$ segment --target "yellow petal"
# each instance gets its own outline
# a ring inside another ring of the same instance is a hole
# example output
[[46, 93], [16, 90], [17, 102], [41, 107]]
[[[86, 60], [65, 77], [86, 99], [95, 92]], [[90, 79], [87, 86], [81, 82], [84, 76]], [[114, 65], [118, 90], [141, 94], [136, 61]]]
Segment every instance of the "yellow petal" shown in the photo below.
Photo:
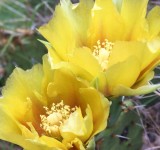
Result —
[[58, 150], [67, 150], [67, 149], [64, 144], [63, 144], [57, 140], [53, 138], [46, 136], [41, 136], [39, 140], [44, 144], [47, 145], [49, 150], [53, 150], [51, 149]]
[[30, 129], [29, 130], [26, 126], [19, 124], [19, 128], [21, 129], [22, 135], [24, 137], [27, 139], [36, 139], [36, 141], [39, 137], [38, 133], [37, 132], [33, 126], [31, 122], [27, 123], [27, 125], [28, 125]]
[[139, 80], [141, 80], [145, 75], [146, 77], [146, 74], [153, 70], [160, 62], [160, 37], [156, 37], [158, 38], [155, 38], [151, 41], [147, 43], [148, 49], [149, 49], [151, 53], [150, 56], [148, 53], [148, 57], [146, 52], [145, 55], [146, 57], [147, 55], [147, 59], [145, 60], [150, 60], [147, 62], [149, 62], [142, 71], [140, 75]]
[[[50, 71], [49, 75], [45, 76], [45, 80], [46, 89], [45, 93], [47, 94], [48, 99], [48, 103], [50, 106], [53, 102], [56, 103], [62, 100], [64, 100], [64, 103], [69, 106], [74, 107], [76, 103], [75, 98], [76, 100], [76, 94], [79, 88], [81, 87], [85, 87], [87, 84], [86, 85], [81, 82], [79, 82], [76, 78], [76, 77], [71, 71], [64, 67], [63, 68], [55, 69], [51, 71]], [[49, 79], [50, 78], [52, 79]], [[48, 80], [50, 81], [47, 81]]]
[[160, 7], [158, 6], [157, 6], [155, 7], [150, 11], [149, 12], [147, 17], [148, 25], [149, 23], [150, 38], [152, 38], [158, 35], [160, 31], [160, 19], [157, 18], [160, 18]]
[[131, 87], [136, 81], [140, 73], [140, 66], [139, 62], [136, 58], [131, 56], [128, 59], [123, 62], [118, 63], [114, 65], [107, 70], [106, 71], [106, 89], [109, 91], [106, 91], [106, 95], [111, 94], [115, 90], [113, 89], [119, 85], [122, 85], [127, 87]]
[[152, 78], [153, 80], [154, 74], [154, 72], [153, 71], [149, 72], [144, 76], [145, 77], [135, 83], [133, 86], [133, 89], [135, 89], [141, 86], [147, 85]]
[[62, 144], [62, 143], [55, 139], [47, 136], [42, 136], [38, 139], [26, 139], [26, 144], [27, 145], [23, 146], [25, 150], [33, 150], [31, 149], [37, 150], [41, 150], [39, 149], [46, 150], [54, 150], [52, 149], [57, 150], [67, 150], [65, 146], [65, 145]]
[[[41, 144], [38, 140], [34, 138], [33, 134], [26, 128], [22, 128], [22, 127], [18, 121], [17, 123], [17, 120], [7, 112], [6, 111], [6, 107], [5, 107], [0, 104], [0, 115], [1, 113], [0, 122], [0, 127], [1, 125], [0, 132], [0, 139], [8, 141], [12, 143], [14, 143], [24, 148], [25, 149], [29, 150], [30, 149], [38, 150], [42, 148], [45, 148], [45, 150], [51, 150], [46, 148], [48, 146]], [[28, 139], [25, 138], [24, 133], [27, 137], [28, 135]], [[29, 138], [30, 136], [30, 140]]]
[[122, 37], [124, 28], [124, 25], [120, 16], [117, 10], [112, 1], [113, 0], [96, 0], [95, 3], [92, 13], [92, 18], [91, 25], [89, 29], [89, 33], [88, 42], [89, 47], [92, 48], [91, 46], [95, 46], [93, 45], [99, 40], [104, 41], [104, 39], [107, 39], [111, 41], [116, 40]]
[[[74, 30], [74, 26], [71, 21], [73, 15], [72, 14], [72, 7], [71, 2], [67, 1], [61, 1], [61, 5], [59, 4], [56, 8], [54, 15], [54, 19], [51, 19], [48, 24], [44, 25], [45, 26], [40, 27], [39, 31], [51, 44], [54, 47], [64, 60], [68, 59], [67, 58], [67, 53], [75, 47], [77, 38]], [[62, 32], [62, 27], [63, 29], [64, 32]], [[61, 25], [58, 23], [61, 22]], [[73, 42], [70, 42], [71, 41]]]
[[[6, 86], [3, 88], [2, 93], [5, 100], [3, 102], [7, 107], [7, 108], [12, 115], [20, 121], [20, 120], [23, 121], [32, 122], [32, 120], [35, 120], [35, 124], [38, 118], [34, 114], [34, 112], [38, 112], [37, 113], [42, 111], [41, 107], [44, 103], [45, 102], [41, 99], [38, 99], [37, 95], [39, 95], [35, 93], [41, 93], [42, 76], [43, 74], [41, 65], [35, 65], [32, 69], [25, 71], [22, 70], [18, 68], [17, 67], [7, 81]], [[13, 100], [17, 102], [13, 104]], [[27, 116], [26, 118], [26, 114], [28, 114]], [[31, 81], [33, 82], [28, 82]], [[36, 106], [35, 108], [33, 107]]]
[[[93, 6], [93, 1], [91, 0], [86, 1], [82, 0], [76, 7], [73, 6], [70, 1], [68, 1], [62, 0], [60, 5], [57, 6], [55, 11], [54, 14], [54, 19], [51, 19], [48, 24], [44, 25], [45, 26], [40, 27], [39, 32], [50, 42], [52, 46], [56, 51], [58, 55], [59, 56], [64, 60], [68, 60], [68, 54], [70, 54], [76, 46], [81, 45], [84, 43], [87, 36], [87, 32], [86, 31], [88, 27], [90, 21], [91, 15], [91, 9]], [[60, 24], [58, 23], [61, 22]], [[62, 31], [63, 28], [63, 33]]]
[[[71, 71], [76, 74], [76, 76], [87, 80], [90, 81], [91, 81], [93, 77], [92, 76], [88, 71], [83, 68], [83, 66], [80, 66], [70, 62], [66, 62], [62, 61], [58, 63], [53, 63], [55, 62], [51, 59], [53, 58], [49, 56], [51, 55], [44, 55], [43, 58], [43, 67], [46, 78], [45, 78], [47, 83], [50, 82], [54, 81], [53, 80], [54, 69], [66, 68], [67, 71], [67, 68], [69, 72]], [[98, 63], [97, 62], [94, 58], [90, 58], [94, 60], [90, 62]], [[100, 69], [99, 65], [97, 63], [97, 65], [99, 68]], [[90, 53], [89, 54], [90, 56]]]
[[[140, 42], [136, 41], [128, 42], [121, 41], [123, 42], [116, 42], [112, 50], [112, 52], [109, 58], [108, 68], [115, 64], [119, 62], [122, 62], [126, 60], [130, 57], [136, 57], [137, 59], [140, 63], [140, 69], [141, 71], [149, 65], [156, 57], [160, 55], [159, 46], [159, 42], [160, 40], [157, 39], [157, 40], [152, 41], [147, 44], [147, 43]], [[151, 46], [148, 46], [149, 45]]]
[[80, 108], [76, 108], [78, 109], [70, 115], [69, 119], [67, 119], [61, 127], [60, 132], [61, 130], [61, 134], [64, 140], [63, 142], [66, 143], [66, 142], [69, 143], [77, 137], [84, 143], [85, 143], [90, 136], [93, 130], [93, 127], [92, 112], [91, 110], [88, 105], [88, 108], [86, 110], [86, 115], [83, 119], [82, 113]]
[[[87, 106], [84, 106], [84, 104], [88, 104], [91, 108], [93, 114], [94, 130], [94, 131], [91, 137], [98, 133], [99, 132], [103, 130], [104, 130], [107, 125], [106, 121], [105, 121], [108, 117], [109, 113], [109, 109], [110, 105], [108, 100], [104, 97], [98, 93], [97, 92], [94, 88], [81, 88], [80, 91], [80, 99], [84, 101], [85, 101], [85, 103], [80, 105], [82, 109], [83, 108]], [[101, 125], [100, 123], [101, 121]], [[99, 117], [100, 116], [102, 117]]]
[[[7, 114], [5, 110], [7, 109], [3, 107], [0, 101], [0, 115], [1, 113], [0, 122], [0, 127], [1, 125], [0, 132], [0, 139], [9, 141], [15, 143], [19, 144], [25, 142], [23, 141], [24, 139], [19, 135], [21, 135], [21, 131], [18, 126], [17, 123], [17, 121], [12, 117], [8, 114]], [[0, 99], [1, 101], [3, 100], [1, 99]]]
[[102, 69], [100, 65], [95, 57], [94, 58], [90, 49], [86, 47], [82, 47], [84, 48], [79, 48], [75, 49], [75, 53], [74, 51], [73, 55], [70, 56], [69, 61], [78, 66], [83, 68], [85, 70], [91, 75], [94, 77], [97, 76], [98, 72], [100, 72]]
[[150, 85], [142, 86], [138, 88], [134, 89], [128, 88], [130, 87], [126, 87], [122, 85], [117, 86], [114, 90], [113, 93], [113, 94], [117, 96], [123, 95], [130, 96], [137, 95], [141, 95], [153, 92], [154, 91], [158, 88], [160, 87], [160, 84], [156, 84], [158, 85]]
[[[62, 67], [67, 68], [75, 73], [77, 77], [80, 77], [85, 79], [89, 81], [91, 81], [93, 78], [93, 76], [96, 76], [97, 72], [98, 72], [102, 69], [101, 68], [97, 60], [95, 59], [90, 51], [91, 50], [87, 48], [75, 49], [75, 50], [74, 54], [71, 54], [67, 62], [62, 61], [60, 57], [57, 55], [56, 51], [53, 50], [51, 46], [49, 49], [48, 47], [49, 53], [47, 57], [47, 55], [43, 57], [43, 64], [45, 71], [43, 72], [50, 72], [50, 69], [57, 69]], [[48, 73], [47, 77], [48, 79], [50, 75]], [[86, 63], [86, 59], [90, 62], [88, 63], [87, 61]]]
[[85, 138], [89, 139], [91, 134], [92, 134], [93, 130], [93, 125], [94, 127], [93, 120], [93, 116], [92, 111], [89, 105], [87, 103], [86, 114], [84, 118], [84, 121], [85, 127], [87, 131], [85, 137]]
[[81, 142], [82, 141], [77, 138], [75, 138], [71, 143], [72, 146], [76, 148], [76, 150], [86, 150], [84, 147], [83, 143]]
[[121, 12], [121, 9], [123, 0], [113, 0], [113, 1], [119, 12]]
[[[14, 97], [16, 96], [17, 97], [17, 92], [15, 92], [15, 91], [19, 91], [20, 93], [18, 95], [21, 96], [22, 100], [28, 96], [29, 95], [33, 95], [33, 93], [31, 92], [35, 91], [39, 92], [40, 90], [43, 72], [42, 71], [42, 66], [40, 65], [35, 65], [32, 69], [25, 71], [19, 68], [16, 68], [12, 74], [7, 81], [6, 86], [3, 88], [2, 93], [4, 97], [8, 97], [9, 99], [9, 96], [13, 98]], [[32, 82], [27, 82], [31, 80], [32, 78]], [[14, 92], [13, 88], [13, 86], [15, 90]], [[20, 89], [22, 90], [19, 90]], [[13, 96], [10, 96], [11, 95]]]
[[[63, 59], [53, 47], [51, 44], [45, 41], [39, 40], [39, 41], [45, 45], [48, 50], [48, 55], [49, 55], [51, 60], [52, 60], [53, 63], [57, 63], [63, 60]], [[44, 63], [46, 62], [44, 61], [43, 61]], [[45, 57], [47, 56], [42, 56]], [[44, 59], [44, 58], [43, 57], [43, 59]], [[48, 59], [48, 58], [47, 57], [47, 59]]]
[[94, 1], [92, 0], [80, 0], [80, 2], [79, 2], [77, 7], [74, 10], [74, 22], [75, 20], [74, 25], [76, 22], [76, 30], [78, 35], [79, 41], [78, 39], [80, 46], [81, 44], [81, 46], [86, 44], [86, 40], [87, 40], [88, 33], [87, 31], [89, 27], [91, 24], [91, 10], [94, 4]]
[[[146, 13], [148, 0], [123, 0], [121, 10], [121, 15], [125, 23], [126, 35], [125, 34], [126, 40], [138, 39], [141, 35], [145, 34], [144, 33], [146, 29], [147, 31], [147, 26], [145, 21], [145, 17]], [[136, 7], [136, 12], [135, 10]]]

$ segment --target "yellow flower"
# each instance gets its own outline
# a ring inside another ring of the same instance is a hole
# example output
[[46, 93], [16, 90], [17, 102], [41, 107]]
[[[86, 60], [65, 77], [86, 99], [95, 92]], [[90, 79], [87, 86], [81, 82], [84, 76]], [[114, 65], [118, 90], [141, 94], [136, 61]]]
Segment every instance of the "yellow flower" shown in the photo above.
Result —
[[105, 129], [110, 105], [108, 100], [92, 87], [89, 87], [87, 82], [77, 77], [68, 69], [69, 64], [60, 64], [52, 68], [46, 56], [43, 65], [36, 65], [31, 69], [26, 71], [16, 68], [13, 73], [9, 78], [2, 92], [2, 96], [0, 100], [0, 139], [1, 139], [15, 143], [27, 150], [72, 150], [70, 149], [79, 150], [85, 150], [94, 141], [94, 135]]
[[56, 63], [60, 61], [69, 61], [86, 70], [91, 77], [90, 80], [93, 84], [97, 84], [97, 88], [107, 96], [110, 95], [131, 95], [144, 94], [154, 90], [160, 85], [149, 85], [148, 81], [152, 79], [154, 74], [152, 70], [160, 61], [160, 7], [155, 7], [146, 15], [148, 0], [94, 0], [82, 0], [77, 4], [73, 4], [68, 0], [62, 0], [60, 4], [56, 8], [53, 19], [47, 24], [39, 28], [39, 31], [50, 43], [45, 42], [49, 52], [49, 55], [53, 58], [53, 62]]

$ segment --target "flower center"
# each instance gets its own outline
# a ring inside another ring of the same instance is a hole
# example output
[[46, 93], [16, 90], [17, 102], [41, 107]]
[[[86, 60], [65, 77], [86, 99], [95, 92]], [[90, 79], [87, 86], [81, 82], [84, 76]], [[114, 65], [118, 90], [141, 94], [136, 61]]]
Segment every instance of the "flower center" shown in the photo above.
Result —
[[114, 44], [115, 43], [110, 42], [106, 39], [105, 38], [105, 42], [101, 42], [100, 40], [97, 41], [97, 45], [95, 47], [94, 45], [93, 55], [98, 61], [101, 66], [104, 72], [107, 68], [108, 60], [112, 49]]
[[63, 100], [61, 102], [56, 104], [54, 102], [52, 105], [50, 110], [48, 107], [44, 107], [45, 111], [46, 111], [46, 115], [40, 115], [41, 121], [40, 127], [45, 131], [47, 135], [51, 136], [59, 140], [63, 139], [62, 138], [60, 132], [60, 127], [64, 122], [66, 120], [69, 118], [70, 114], [74, 112], [75, 110], [76, 112], [77, 107], [72, 108], [68, 105], [64, 105]]

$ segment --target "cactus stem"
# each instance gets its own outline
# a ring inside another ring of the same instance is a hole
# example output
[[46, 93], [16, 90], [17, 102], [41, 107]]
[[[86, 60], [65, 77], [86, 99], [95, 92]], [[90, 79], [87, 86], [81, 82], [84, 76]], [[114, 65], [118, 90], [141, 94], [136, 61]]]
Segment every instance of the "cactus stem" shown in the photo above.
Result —
[[130, 138], [120, 135], [115, 135], [116, 137], [124, 139], [129, 140]]

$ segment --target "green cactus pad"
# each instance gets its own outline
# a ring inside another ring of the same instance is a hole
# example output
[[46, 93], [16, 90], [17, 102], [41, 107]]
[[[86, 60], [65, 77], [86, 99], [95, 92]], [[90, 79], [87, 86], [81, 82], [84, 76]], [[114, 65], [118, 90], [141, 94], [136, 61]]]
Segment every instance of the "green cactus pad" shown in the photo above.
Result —
[[119, 98], [112, 100], [112, 102], [109, 120], [108, 123], [107, 129], [105, 130], [96, 137], [96, 149], [99, 150], [140, 150], [142, 145], [142, 133], [143, 129], [140, 123], [140, 118], [137, 113], [137, 112], [133, 107], [131, 100], [129, 100], [122, 102], [121, 99], [123, 98]]

